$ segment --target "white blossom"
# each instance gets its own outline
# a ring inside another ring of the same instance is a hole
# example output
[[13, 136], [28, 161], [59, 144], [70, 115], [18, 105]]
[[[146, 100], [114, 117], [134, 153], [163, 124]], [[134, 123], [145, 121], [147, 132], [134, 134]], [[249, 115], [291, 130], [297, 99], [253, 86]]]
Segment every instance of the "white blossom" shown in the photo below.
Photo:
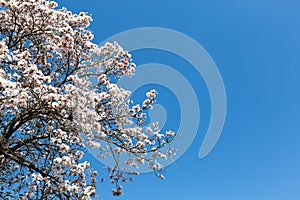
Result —
[[[88, 13], [82, 12], [74, 14], [65, 8], [57, 9], [58, 4], [54, 1], [40, 0], [0, 0], [0, 139], [1, 153], [0, 158], [1, 166], [0, 173], [6, 175], [0, 177], [1, 186], [0, 197], [6, 196], [12, 199], [28, 198], [39, 199], [90, 199], [96, 197], [96, 173], [87, 161], [82, 161], [86, 147], [98, 149], [100, 157], [112, 156], [115, 160], [115, 167], [107, 170], [109, 174], [111, 181], [117, 187], [113, 191], [113, 195], [117, 196], [122, 194], [122, 186], [118, 183], [127, 181], [130, 174], [139, 174], [132, 169], [144, 164], [148, 166], [156, 173], [162, 170], [162, 166], [157, 162], [158, 158], [168, 159], [174, 153], [161, 153], [160, 149], [172, 141], [175, 136], [173, 132], [162, 133], [159, 129], [158, 123], [154, 123], [148, 127], [144, 126], [147, 111], [152, 108], [152, 104], [156, 101], [157, 92], [153, 90], [146, 93], [146, 99], [139, 104], [131, 105], [131, 92], [120, 87], [115, 82], [115, 78], [134, 75], [136, 65], [132, 61], [131, 55], [116, 42], [107, 43], [100, 47], [92, 42], [94, 35], [88, 28], [92, 20]], [[124, 154], [128, 156], [127, 160], [117, 159]], [[120, 164], [127, 164], [130, 168], [122, 169]]]

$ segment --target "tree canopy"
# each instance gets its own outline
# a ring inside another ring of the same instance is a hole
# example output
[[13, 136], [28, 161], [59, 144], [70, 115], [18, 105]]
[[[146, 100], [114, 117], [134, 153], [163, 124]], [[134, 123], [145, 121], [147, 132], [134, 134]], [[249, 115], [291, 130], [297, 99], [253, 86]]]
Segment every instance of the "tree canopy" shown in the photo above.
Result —
[[[138, 174], [136, 167], [140, 164], [147, 164], [159, 178], [164, 178], [161, 173], [162, 167], [158, 162], [158, 158], [166, 159], [174, 152], [162, 153], [160, 149], [170, 143], [176, 135], [170, 131], [162, 133], [156, 123], [145, 126], [146, 111], [151, 109], [158, 93], [154, 90], [147, 92], [145, 100], [139, 104], [133, 105], [130, 98], [131, 92], [119, 87], [115, 80], [124, 76], [134, 76], [135, 65], [132, 61], [131, 55], [116, 43], [107, 43], [103, 46], [99, 46], [93, 43], [93, 33], [87, 28], [93, 19], [83, 11], [76, 15], [64, 8], [58, 9], [56, 2], [43, 0], [0, 0], [0, 199], [90, 199], [96, 197], [96, 182], [99, 173], [91, 168], [91, 164], [83, 159], [86, 147], [97, 149], [100, 157], [111, 156], [115, 159], [115, 167], [107, 169], [111, 182], [117, 186], [113, 191], [113, 195], [122, 195], [121, 181], [126, 182], [130, 174]], [[119, 160], [120, 154], [126, 154], [128, 159], [124, 160]], [[120, 162], [124, 162], [128, 168], [124, 169]]]

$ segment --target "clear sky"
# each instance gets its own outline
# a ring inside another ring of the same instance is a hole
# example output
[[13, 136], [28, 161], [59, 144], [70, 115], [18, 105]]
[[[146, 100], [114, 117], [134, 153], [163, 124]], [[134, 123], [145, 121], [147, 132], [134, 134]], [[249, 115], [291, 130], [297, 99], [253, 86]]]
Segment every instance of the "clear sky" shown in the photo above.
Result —
[[[166, 181], [159, 180], [152, 174], [144, 174], [135, 178], [135, 182], [125, 184], [125, 195], [114, 199], [110, 193], [111, 186], [107, 183], [99, 184], [98, 194], [106, 199], [139, 200], [181, 200], [185, 199], [196, 200], [300, 200], [300, 92], [300, 2], [295, 0], [212, 0], [208, 1], [196, 0], [183, 1], [175, 0], [157, 0], [147, 1], [135, 0], [119, 1], [115, 0], [99, 1], [59, 0], [59, 6], [65, 6], [73, 12], [86, 11], [92, 15], [94, 20], [90, 28], [95, 35], [94, 43], [99, 43], [110, 36], [129, 29], [150, 26], [169, 28], [186, 34], [201, 44], [215, 61], [222, 76], [225, 85], [227, 97], [227, 115], [225, 125], [221, 137], [212, 152], [201, 161], [198, 157], [199, 148], [209, 123], [210, 113], [210, 103], [207, 89], [201, 77], [196, 75], [187, 63], [174, 55], [159, 51], [145, 51], [132, 53], [136, 65], [152, 62], [167, 64], [177, 69], [191, 82], [201, 103], [201, 119], [199, 131], [193, 143], [187, 152], [173, 165], [166, 168]], [[173, 97], [166, 98], [169, 94], [167, 89], [161, 88], [159, 92], [159, 101], [163, 104], [167, 101], [171, 102], [166, 106], [174, 106], [174, 114], [166, 123], [167, 128], [178, 129], [178, 111], [177, 104]], [[90, 158], [93, 165], [101, 165], [95, 160]], [[141, 93], [151, 86], [140, 89]]]

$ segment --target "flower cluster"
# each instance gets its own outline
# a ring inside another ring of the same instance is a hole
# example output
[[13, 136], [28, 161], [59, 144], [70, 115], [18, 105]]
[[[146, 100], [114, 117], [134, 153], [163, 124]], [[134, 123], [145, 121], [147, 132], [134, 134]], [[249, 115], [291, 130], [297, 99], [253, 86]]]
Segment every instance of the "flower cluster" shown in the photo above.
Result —
[[[115, 79], [124, 76], [133, 76], [135, 69], [135, 65], [131, 59], [131, 55], [116, 43], [106, 43], [102, 48], [92, 43], [93, 35], [87, 28], [93, 19], [85, 13], [74, 14], [64, 8], [57, 10], [57, 2], [42, 0], [0, 0], [0, 164], [0, 198], [37, 199], [90, 199], [96, 196], [96, 180], [97, 172], [91, 169], [90, 164], [82, 160], [86, 147], [97, 149], [101, 157], [112, 156], [115, 160], [115, 167], [108, 170], [111, 181], [116, 187], [112, 194], [117, 196], [122, 194], [122, 187], [119, 182], [126, 182], [131, 174], [138, 174], [136, 170], [139, 164], [147, 164], [156, 174], [160, 178], [164, 178], [161, 172], [163, 167], [157, 162], [158, 158], [166, 159], [172, 152], [165, 155], [159, 149], [170, 143], [175, 136], [173, 132], [161, 133], [157, 123], [144, 127], [146, 111], [151, 109], [157, 94], [155, 90], [149, 91], [141, 105], [131, 106], [130, 92], [121, 88], [115, 83]], [[124, 153], [129, 158], [125, 161], [117, 159]], [[125, 169], [121, 162], [130, 167]]]

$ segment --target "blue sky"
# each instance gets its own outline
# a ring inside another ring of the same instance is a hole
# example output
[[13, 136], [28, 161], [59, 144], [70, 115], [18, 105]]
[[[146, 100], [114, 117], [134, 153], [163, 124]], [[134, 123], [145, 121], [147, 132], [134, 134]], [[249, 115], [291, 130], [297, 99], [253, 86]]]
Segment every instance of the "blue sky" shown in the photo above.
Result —
[[[191, 37], [201, 44], [215, 61], [222, 76], [226, 88], [227, 98], [227, 113], [226, 122], [220, 139], [211, 153], [202, 160], [198, 159], [198, 151], [209, 123], [210, 113], [210, 106], [209, 95], [201, 76], [197, 76], [185, 61], [165, 52], [147, 50], [132, 53], [134, 61], [138, 65], [150, 62], [164, 63], [177, 69], [189, 79], [201, 102], [201, 118], [200, 127], [196, 138], [187, 152], [173, 165], [166, 169], [166, 181], [161, 181], [152, 174], [144, 174], [135, 178], [134, 183], [126, 183], [124, 191], [126, 195], [114, 199], [131, 200], [151, 200], [155, 199], [180, 200], [184, 199], [195, 200], [219, 200], [223, 199], [238, 200], [266, 199], [277, 200], [287, 199], [292, 200], [300, 199], [300, 129], [299, 125], [300, 97], [299, 77], [300, 69], [300, 2], [295, 0], [264, 0], [240, 1], [236, 0], [220, 1], [213, 0], [209, 1], [194, 0], [186, 1], [161, 1], [157, 0], [147, 1], [94, 1], [90, 0], [82, 1], [58, 1], [60, 6], [65, 6], [73, 12], [86, 11], [92, 15], [94, 20], [90, 28], [95, 35], [94, 43], [99, 43], [110, 36], [129, 29], [150, 26], [169, 28], [183, 33]], [[177, 106], [176, 102], [166, 89], [161, 88], [159, 94], [159, 101], [163, 104], [171, 100], [170, 106]], [[103, 183], [98, 186], [98, 194], [106, 199], [113, 199], [110, 193], [111, 185]], [[166, 127], [176, 129], [178, 125], [178, 109], [174, 108], [174, 118], [168, 119]], [[141, 94], [152, 86], [147, 86], [136, 92]], [[100, 164], [95, 160], [90, 159], [94, 165]], [[137, 99], [141, 95], [135, 94]]]

